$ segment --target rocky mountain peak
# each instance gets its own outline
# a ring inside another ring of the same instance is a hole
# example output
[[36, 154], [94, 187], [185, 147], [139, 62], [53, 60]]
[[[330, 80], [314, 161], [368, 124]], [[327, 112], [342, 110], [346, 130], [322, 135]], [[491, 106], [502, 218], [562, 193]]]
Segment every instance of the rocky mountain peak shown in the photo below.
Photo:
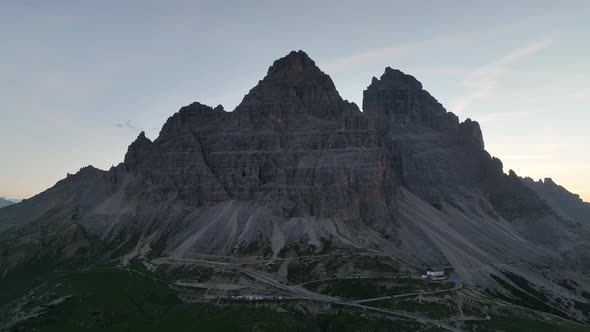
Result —
[[366, 114], [370, 123], [374, 123], [378, 129], [387, 130], [394, 128], [413, 126], [425, 126], [435, 129], [455, 129], [458, 125], [458, 119], [452, 113], [448, 113], [438, 101], [422, 88], [422, 84], [414, 77], [406, 74], [399, 70], [387, 67], [380, 79], [373, 77], [372, 81], [363, 94], [363, 110]]
[[479, 150], [483, 150], [485, 146], [481, 129], [479, 123], [468, 118], [463, 122], [459, 124], [459, 138], [461, 142], [465, 145], [475, 148]]
[[235, 112], [251, 113], [251, 121], [256, 123], [263, 122], [261, 116], [270, 117], [275, 127], [281, 127], [288, 126], [294, 119], [303, 114], [311, 115], [321, 118], [332, 118], [340, 115], [345, 112], [350, 113], [358, 110], [357, 106], [342, 99], [330, 77], [319, 69], [311, 58], [304, 51], [292, 51], [286, 56], [275, 61], [268, 71], [266, 76], [248, 93], [237, 107]]
[[267, 79], [271, 78], [288, 81], [295, 81], [303, 78], [306, 73], [313, 73], [315, 74], [322, 73], [313, 60], [303, 51], [299, 50], [300, 51], [292, 51], [286, 56], [275, 61], [268, 71], [267, 75]]
[[149, 140], [145, 135], [145, 131], [141, 131], [137, 138], [137, 140]]
[[214, 108], [211, 107], [198, 102], [195, 102], [183, 107], [176, 113], [170, 117], [168, 119], [162, 128], [158, 139], [165, 139], [180, 133], [184, 130], [189, 130], [194, 127], [216, 120], [226, 115], [226, 113], [222, 105], [219, 105]]
[[124, 161], [126, 166], [131, 170], [135, 170], [139, 164], [146, 156], [150, 154], [153, 144], [151, 140], [145, 136], [145, 132], [143, 130], [138, 136], [134, 142], [129, 146]]
[[406, 74], [401, 71], [390, 67], [386, 67], [384, 73], [381, 77], [382, 87], [387, 86], [391, 87], [394, 86], [401, 89], [406, 89], [411, 90], [418, 91], [423, 89], [422, 84], [413, 76]]

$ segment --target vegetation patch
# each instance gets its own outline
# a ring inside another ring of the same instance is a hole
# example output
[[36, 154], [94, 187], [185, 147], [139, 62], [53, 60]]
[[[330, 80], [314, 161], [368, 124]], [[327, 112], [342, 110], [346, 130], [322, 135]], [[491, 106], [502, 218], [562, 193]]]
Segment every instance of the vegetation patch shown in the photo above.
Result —
[[334, 248], [333, 244], [331, 240], [327, 239], [327, 240], [322, 241], [322, 248], [320, 252], [317, 254], [324, 255], [328, 254], [332, 252], [333, 252]]
[[537, 298], [543, 301], [549, 301], [548, 297], [544, 293], [540, 291], [531, 284], [524, 278], [520, 276], [510, 272], [506, 271], [502, 271], [503, 274], [520, 288]]
[[588, 331], [588, 327], [564, 320], [547, 320], [540, 316], [526, 315], [520, 312], [509, 313], [508, 312], [492, 314], [491, 320], [473, 321], [468, 321], [464, 323], [469, 331], [508, 331], [531, 332], [579, 332]]
[[309, 263], [303, 262], [293, 262], [289, 263], [288, 268], [288, 275], [287, 277], [289, 282], [296, 283], [300, 283], [314, 279], [314, 270], [320, 262], [318, 261], [314, 261]]
[[576, 286], [580, 286], [574, 281], [565, 279], [560, 279], [562, 280], [557, 280], [556, 283], [562, 287], [563, 287], [569, 290], [570, 291], [575, 292], [576, 290]]
[[207, 281], [211, 279], [215, 272], [214, 268], [203, 266], [182, 266], [178, 267], [166, 266], [160, 266], [156, 271], [156, 275], [162, 279], [168, 280], [171, 282], [181, 279], [189, 279], [194, 280], [199, 282], [203, 282]]
[[377, 301], [368, 303], [369, 306], [377, 307], [381, 308], [399, 310], [410, 312], [419, 313], [427, 317], [437, 319], [448, 317], [457, 314], [458, 310], [446, 304], [435, 302], [420, 300], [414, 298], [406, 299], [394, 299]]
[[416, 279], [404, 278], [395, 279], [385, 278], [351, 278], [347, 279], [333, 280], [306, 284], [304, 287], [317, 292], [328, 295], [352, 299], [364, 299], [384, 296], [395, 295], [418, 292], [424, 292], [448, 289], [453, 287], [453, 283], [431, 283]]
[[292, 257], [309, 256], [314, 254], [317, 248], [314, 246], [304, 241], [297, 242], [291, 242], [287, 244], [279, 251], [278, 256], [281, 257]]
[[[413, 331], [426, 327], [418, 322], [403, 320], [391, 320], [384, 317], [354, 310], [326, 309], [317, 314], [303, 312], [294, 307], [301, 308], [302, 303], [287, 302], [268, 304], [243, 304], [223, 302], [219, 304], [191, 303], [184, 303], [178, 299], [167, 283], [142, 274], [115, 267], [100, 267], [100, 268], [68, 272], [60, 275], [54, 275], [46, 280], [47, 286], [36, 290], [40, 296], [36, 297], [38, 303], [29, 304], [45, 306], [46, 310], [44, 314], [19, 323], [11, 328], [15, 330], [60, 331], [196, 331], [324, 331], [328, 332], [337, 331]], [[51, 302], [57, 305], [46, 305]]]
[[354, 260], [354, 265], [355, 269], [363, 271], [391, 272], [398, 272], [400, 268], [396, 265], [394, 265], [381, 261], [378, 257], [370, 256], [361, 256]]
[[574, 308], [581, 311], [583, 314], [587, 316], [590, 315], [590, 304], [577, 301], [574, 301]]
[[539, 295], [539, 291], [533, 288], [529, 284], [525, 279], [521, 277], [515, 278], [513, 274], [508, 274], [509, 278], [519, 286], [515, 287], [501, 278], [492, 274], [490, 276], [504, 288], [510, 292], [511, 296], [507, 296], [498, 292], [488, 290], [488, 293], [494, 296], [514, 304], [530, 308], [536, 310], [554, 314], [565, 318], [569, 318], [569, 316], [548, 304], [548, 298], [543, 294]]
[[267, 241], [255, 240], [257, 241], [240, 243], [233, 249], [233, 254], [240, 256], [251, 256], [256, 254], [260, 254], [265, 257], [272, 255], [272, 249], [269, 242]]
[[405, 320], [396, 320], [388, 319], [379, 315], [375, 316], [362, 312], [355, 312], [340, 310], [336, 313], [324, 314], [318, 314], [315, 320], [315, 324], [319, 329], [319, 331], [372, 331], [376, 332], [387, 331], [417, 331], [427, 327], [423, 324], [415, 321]]

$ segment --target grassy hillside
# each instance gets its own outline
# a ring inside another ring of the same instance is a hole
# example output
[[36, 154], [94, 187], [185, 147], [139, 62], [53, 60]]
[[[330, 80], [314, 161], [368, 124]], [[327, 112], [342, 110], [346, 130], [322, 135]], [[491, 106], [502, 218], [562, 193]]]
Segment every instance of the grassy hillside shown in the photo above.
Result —
[[[404, 293], [408, 295], [365, 302], [367, 306], [411, 315], [414, 319], [339, 304], [298, 299], [258, 301], [236, 301], [229, 299], [214, 299], [208, 302], [190, 303], [181, 301], [178, 292], [192, 291], [171, 286], [177, 278], [205, 281], [218, 271], [205, 267], [175, 268], [159, 268], [151, 272], [139, 261], [132, 261], [128, 267], [120, 267], [114, 263], [82, 268], [63, 267], [57, 270], [48, 270], [41, 264], [23, 267], [0, 281], [0, 327], [12, 331], [263, 331], [392, 331], [414, 331], [428, 328], [429, 331], [445, 331], [431, 322], [438, 321], [465, 331], [589, 331], [588, 326], [533, 310], [507, 304], [490, 295], [475, 296], [472, 291], [452, 287], [452, 283], [425, 283], [421, 280], [403, 279], [347, 279], [306, 284], [307, 289], [346, 298], [363, 298]], [[414, 295], [414, 292], [424, 292], [428, 295]]]

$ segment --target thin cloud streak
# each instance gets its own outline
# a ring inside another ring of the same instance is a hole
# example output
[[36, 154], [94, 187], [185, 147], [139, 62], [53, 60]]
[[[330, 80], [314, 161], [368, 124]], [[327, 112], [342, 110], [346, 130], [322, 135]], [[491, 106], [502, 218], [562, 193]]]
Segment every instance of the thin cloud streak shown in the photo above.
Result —
[[401, 55], [401, 54], [417, 50], [424, 49], [442, 47], [447, 47], [468, 42], [473, 39], [473, 36], [461, 35], [450, 35], [448, 36], [442, 36], [411, 43], [407, 43], [385, 48], [369, 50], [351, 55], [338, 58], [322, 63], [321, 67], [331, 71], [335, 71], [351, 65], [373, 61], [376, 59]]
[[497, 60], [480, 67], [472, 71], [462, 83], [466, 88], [467, 92], [453, 103], [450, 110], [456, 114], [460, 114], [467, 108], [477, 100], [488, 97], [494, 94], [498, 82], [505, 73], [510, 65], [514, 63], [522, 60], [539, 52], [544, 49], [548, 48], [554, 41], [556, 37], [556, 33], [551, 33], [512, 51]]
[[143, 130], [143, 128], [136, 127], [136, 126], [132, 124], [131, 120], [127, 120], [123, 123], [119, 123], [115, 125], [118, 128], [124, 128], [136, 130]]
[[[473, 33], [456, 34], [436, 37], [415, 42], [405, 43], [390, 47], [379, 49], [374, 49], [338, 58], [325, 62], [321, 63], [321, 67], [330, 71], [334, 71], [345, 68], [350, 65], [369, 62], [382, 58], [396, 56], [418, 50], [433, 48], [440, 48], [458, 45], [468, 43], [475, 40], [479, 40], [491, 37], [500, 33], [504, 33], [518, 27], [529, 26], [537, 22], [553, 22], [571, 18], [582, 15], [580, 11], [571, 12], [553, 13], [546, 15], [531, 17], [506, 24], [503, 27], [483, 32]], [[528, 52], [533, 51], [526, 46], [513, 52], [500, 59], [498, 64], [506, 65], [512, 62], [520, 60], [520, 57], [526, 57]], [[555, 32], [542, 39], [549, 39], [551, 43], [556, 33]], [[532, 43], [531, 48], [534, 48], [534, 43]]]

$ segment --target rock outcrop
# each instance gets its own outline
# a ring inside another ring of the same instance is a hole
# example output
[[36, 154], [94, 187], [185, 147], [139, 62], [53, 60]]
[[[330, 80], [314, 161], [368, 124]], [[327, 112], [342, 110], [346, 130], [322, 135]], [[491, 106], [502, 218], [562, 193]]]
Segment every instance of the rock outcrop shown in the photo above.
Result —
[[482, 183], [495, 181], [489, 177], [503, 177], [502, 167], [484, 149], [483, 137], [478, 123], [469, 119], [459, 124], [458, 117], [445, 109], [435, 98], [430, 95], [414, 77], [388, 67], [380, 79], [374, 78], [371, 83], [364, 92], [363, 110], [368, 119], [369, 127], [375, 128], [383, 144], [397, 181], [428, 202], [436, 206], [453, 196], [461, 196], [463, 192], [478, 192], [485, 195], [487, 191], [483, 188]]
[[392, 130], [419, 125], [438, 130], [457, 130], [458, 119], [453, 113], [447, 113], [442, 105], [426, 91], [422, 89], [422, 84], [411, 75], [407, 75], [400, 71], [387, 67], [380, 79], [374, 77], [368, 88], [363, 93], [363, 109], [371, 125], [383, 131]]
[[152, 143], [142, 135], [131, 145], [125, 159], [126, 168], [139, 174], [155, 188], [156, 197], [166, 197], [196, 206], [214, 204], [227, 200], [255, 201], [269, 209], [274, 216], [282, 218], [305, 217], [338, 218], [362, 222], [383, 224], [384, 218], [394, 218], [387, 202], [392, 202], [395, 184], [387, 179], [390, 175], [385, 166], [381, 147], [374, 131], [368, 130], [365, 118], [355, 105], [343, 100], [336, 90], [333, 83], [304, 52], [298, 51], [278, 60], [269, 69], [265, 78], [247, 94], [234, 112], [225, 112], [219, 107], [215, 109], [196, 103], [183, 108], [166, 122], [158, 138]]
[[283, 129], [292, 127], [298, 118], [305, 115], [321, 119], [335, 120], [341, 122], [344, 115], [349, 116], [360, 113], [357, 106], [342, 99], [330, 77], [321, 71], [304, 51], [293, 51], [285, 57], [275, 61], [269, 69], [265, 78], [245, 96], [243, 100], [237, 107], [234, 112], [239, 114], [241, 128], [264, 129], [272, 128], [277, 129]]

